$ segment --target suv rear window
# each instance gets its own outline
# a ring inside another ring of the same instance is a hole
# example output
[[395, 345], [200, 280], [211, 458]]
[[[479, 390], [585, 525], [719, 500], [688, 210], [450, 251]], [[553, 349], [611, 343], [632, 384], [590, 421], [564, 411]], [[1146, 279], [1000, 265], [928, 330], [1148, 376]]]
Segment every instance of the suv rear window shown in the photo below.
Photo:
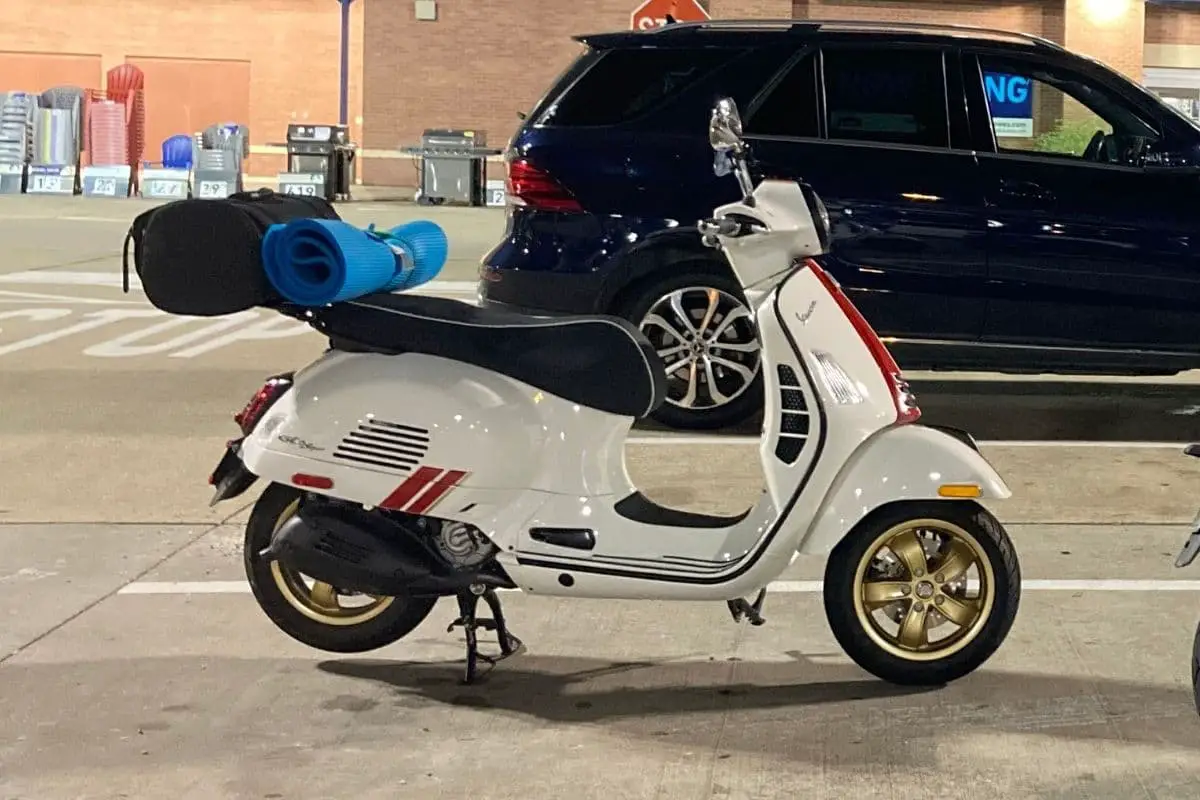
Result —
[[640, 117], [695, 83], [743, 51], [723, 48], [638, 48], [609, 50], [562, 95], [550, 105], [540, 120], [542, 124], [560, 126], [600, 126], [620, 124]]
[[847, 48], [825, 49], [823, 56], [823, 74], [825, 87], [828, 137], [832, 139], [870, 141], [944, 148], [949, 146], [947, 99], [943, 59], [940, 51], [915, 49]]

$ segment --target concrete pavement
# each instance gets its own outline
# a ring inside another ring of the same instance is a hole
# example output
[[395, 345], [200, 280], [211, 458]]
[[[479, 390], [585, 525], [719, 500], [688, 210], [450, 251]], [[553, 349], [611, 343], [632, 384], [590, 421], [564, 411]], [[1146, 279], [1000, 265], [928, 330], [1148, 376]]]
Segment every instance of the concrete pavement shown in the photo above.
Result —
[[[138, 203], [0, 199], [0, 560], [0, 799], [345, 798], [632, 798], [889, 798], [1194, 798], [1200, 795], [1200, 720], [1191, 704], [1188, 668], [1192, 631], [1200, 613], [1200, 572], [1170, 566], [1200, 500], [1200, 461], [1158, 445], [1084, 446], [1067, 441], [984, 445], [1016, 496], [992, 508], [1011, 529], [1029, 585], [1010, 639], [983, 669], [952, 687], [909, 693], [878, 683], [848, 662], [827, 629], [816, 585], [820, 560], [800, 558], [767, 599], [765, 627], [734, 626], [721, 604], [570, 602], [505, 594], [506, 611], [530, 651], [499, 666], [477, 687], [458, 686], [461, 635], [444, 633], [453, 611], [446, 602], [408, 640], [359, 659], [314, 653], [276, 631], [248, 595], [239, 563], [245, 501], [208, 509], [207, 475], [234, 427], [230, 416], [271, 372], [300, 366], [323, 346], [320, 338], [271, 318], [177, 322], [163, 316], [87, 317], [98, 312], [146, 311], [145, 301], [93, 276], [117, 274], [121, 236]], [[632, 475], [655, 500], [705, 512], [740, 510], [760, 489], [754, 448], [745, 438], [677, 436], [642, 430], [627, 451]], [[493, 210], [350, 206], [363, 222], [436, 215], [462, 247], [437, 291], [469, 299], [474, 267], [503, 224]]]

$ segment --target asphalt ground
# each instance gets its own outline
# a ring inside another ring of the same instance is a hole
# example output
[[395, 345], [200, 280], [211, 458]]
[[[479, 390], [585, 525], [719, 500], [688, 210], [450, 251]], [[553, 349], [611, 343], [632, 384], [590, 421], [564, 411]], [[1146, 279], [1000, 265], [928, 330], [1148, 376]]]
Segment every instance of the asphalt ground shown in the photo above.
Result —
[[[986, 399], [991, 427], [972, 428], [1015, 495], [991, 506], [1015, 541], [1027, 582], [1020, 613], [1008, 641], [984, 668], [952, 686], [914, 693], [883, 685], [850, 664], [828, 631], [817, 586], [820, 560], [800, 558], [771, 590], [762, 627], [735, 626], [721, 604], [566, 601], [506, 594], [505, 610], [529, 651], [496, 667], [477, 687], [459, 686], [461, 635], [444, 633], [455, 611], [445, 603], [409, 639], [360, 659], [309, 651], [274, 629], [249, 596], [240, 565], [242, 526], [255, 495], [209, 510], [207, 476], [234, 428], [231, 416], [270, 373], [303, 365], [324, 346], [320, 337], [265, 312], [221, 320], [172, 320], [118, 288], [121, 239], [140, 202], [0, 198], [0, 597], [0, 798], [535, 798], [926, 798], [1194, 798], [1200, 795], [1200, 721], [1192, 704], [1189, 669], [1192, 634], [1200, 614], [1200, 575], [1171, 566], [1200, 501], [1200, 462], [1181, 455], [1177, 443], [1192, 438], [1191, 375], [1163, 381], [999, 379], [995, 376], [917, 376], [925, 415], [950, 423]], [[640, 429], [627, 450], [632, 475], [657, 501], [709, 512], [739, 510], [761, 489], [750, 429], [699, 436]], [[382, 204], [347, 205], [344, 215], [359, 223], [433, 217], [451, 233], [452, 259], [433, 292], [471, 299], [477, 262], [502, 229], [497, 211]], [[1006, 401], [1020, 425], [996, 422]]]

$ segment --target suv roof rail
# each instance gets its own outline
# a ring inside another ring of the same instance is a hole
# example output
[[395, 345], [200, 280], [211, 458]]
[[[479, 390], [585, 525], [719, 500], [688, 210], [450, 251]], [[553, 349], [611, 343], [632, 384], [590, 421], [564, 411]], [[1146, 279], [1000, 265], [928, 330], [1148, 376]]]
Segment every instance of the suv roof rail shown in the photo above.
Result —
[[832, 29], [857, 30], [899, 30], [937, 34], [964, 35], [968, 34], [983, 35], [993, 38], [1005, 38], [1059, 51], [1065, 50], [1061, 45], [1043, 37], [1018, 31], [950, 23], [931, 23], [846, 20], [749, 19], [718, 19], [698, 22], [678, 22], [644, 31], [644, 35], [674, 35], [705, 30], [756, 29], [781, 29], [792, 31]]

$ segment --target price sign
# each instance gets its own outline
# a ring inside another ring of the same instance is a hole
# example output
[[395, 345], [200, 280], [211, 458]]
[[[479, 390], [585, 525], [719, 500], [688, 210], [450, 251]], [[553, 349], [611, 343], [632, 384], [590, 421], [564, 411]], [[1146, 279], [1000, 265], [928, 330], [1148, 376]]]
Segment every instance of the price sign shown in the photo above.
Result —
[[227, 182], [223, 181], [213, 181], [203, 180], [199, 182], [197, 195], [201, 198], [206, 199], [219, 199], [229, 197], [229, 186]]
[[85, 197], [102, 197], [106, 198], [127, 197], [130, 191], [132, 168], [127, 165], [90, 165], [83, 168], [81, 178], [82, 189]]
[[188, 196], [190, 187], [190, 171], [186, 169], [164, 168], [147, 168], [142, 171], [140, 191], [143, 197], [169, 200], [182, 199]]
[[486, 183], [486, 189], [485, 204], [490, 207], [503, 206], [506, 204], [507, 198], [505, 182], [500, 180], [488, 180]]
[[312, 184], [285, 184], [283, 193], [290, 195], [316, 196], [317, 192], [317, 187]]
[[154, 179], [146, 182], [144, 188], [143, 193], [145, 197], [176, 199], [185, 197], [186, 182], [184, 181], [161, 179]]
[[18, 194], [22, 193], [25, 169], [23, 163], [9, 162], [0, 162], [0, 194]]
[[317, 197], [326, 197], [326, 178], [324, 174], [318, 173], [302, 173], [284, 172], [278, 174], [279, 193], [287, 195]]
[[35, 173], [30, 176], [28, 188], [28, 193], [62, 193], [62, 176], [42, 173]]

